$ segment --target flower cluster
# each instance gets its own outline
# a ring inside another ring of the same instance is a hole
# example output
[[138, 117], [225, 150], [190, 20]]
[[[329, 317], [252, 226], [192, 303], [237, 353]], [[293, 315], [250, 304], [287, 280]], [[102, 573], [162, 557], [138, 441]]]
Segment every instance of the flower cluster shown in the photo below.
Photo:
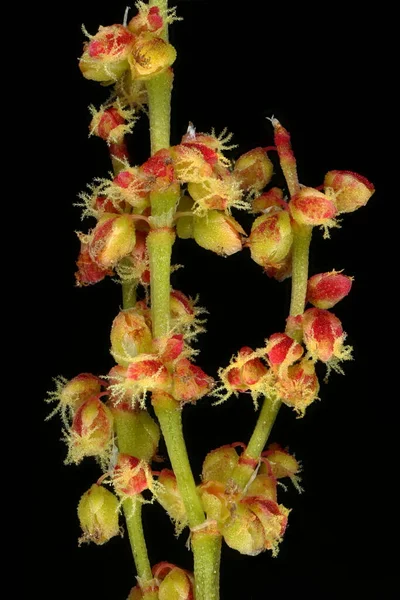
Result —
[[[265, 346], [254, 351], [248, 347], [244, 347], [232, 358], [228, 367], [219, 369], [220, 384], [213, 390], [213, 395], [217, 397], [217, 404], [224, 401], [233, 394], [249, 393], [257, 407], [257, 399], [261, 396], [269, 396], [274, 400], [279, 400], [291, 407], [302, 417], [307, 407], [318, 398], [319, 384], [315, 369], [315, 362], [320, 361], [326, 365], [328, 376], [331, 369], [343, 373], [339, 362], [351, 359], [351, 346], [344, 344], [346, 335], [343, 330], [340, 320], [324, 306], [330, 308], [349, 293], [352, 283], [352, 278], [337, 272], [333, 271], [329, 273], [322, 273], [311, 277], [308, 283], [307, 299], [315, 307], [307, 309], [304, 314], [288, 318], [287, 333], [275, 333], [266, 341]], [[294, 339], [300, 332], [300, 342]]]
[[[299, 462], [285, 450], [273, 443], [263, 454], [259, 463], [255, 461], [255, 470], [249, 479], [244, 489], [240, 489], [234, 480], [235, 469], [246, 461], [244, 448], [243, 454], [239, 457], [236, 448], [245, 444], [236, 443], [218, 448], [210, 452], [204, 460], [202, 471], [202, 482], [198, 487], [204, 509], [209, 523], [213, 524], [224, 538], [227, 545], [243, 554], [255, 555], [269, 548], [275, 557], [286, 528], [289, 510], [277, 502], [277, 488], [279, 479], [289, 477], [298, 491], [302, 491], [298, 474], [301, 470]], [[172, 471], [165, 470], [160, 473], [159, 481], [163, 483], [163, 493], [158, 498], [176, 526], [178, 534], [187, 523], [187, 519], [183, 502], [176, 484], [176, 480]]]

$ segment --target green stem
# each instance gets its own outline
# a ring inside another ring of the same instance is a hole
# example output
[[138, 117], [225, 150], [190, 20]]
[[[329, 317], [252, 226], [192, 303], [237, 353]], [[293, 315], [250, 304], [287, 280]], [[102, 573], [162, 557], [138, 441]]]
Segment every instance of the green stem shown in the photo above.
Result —
[[[150, 563], [148, 557], [142, 522], [142, 506], [141, 497], [137, 497], [128, 499], [123, 502], [123, 508], [126, 521], [126, 525], [138, 576], [140, 586], [145, 590], [148, 585], [152, 583], [153, 577]], [[156, 591], [144, 591], [143, 600], [158, 600], [158, 595]]]
[[[160, 394], [152, 400], [155, 412], [159, 421], [179, 490], [185, 506], [190, 528], [197, 528], [205, 523], [206, 519], [191, 469], [182, 430], [182, 412], [179, 403], [166, 394]], [[221, 536], [215, 532], [208, 532], [199, 528], [192, 536], [192, 546], [194, 557], [194, 568], [196, 591], [196, 600], [219, 600], [219, 569], [221, 545]]]
[[290, 315], [294, 316], [303, 314], [305, 305], [308, 279], [309, 251], [312, 233], [312, 226], [298, 225], [294, 225], [294, 236], [292, 250], [292, 288], [290, 310]]
[[134, 307], [136, 300], [136, 293], [137, 281], [129, 282], [122, 283], [122, 287], [123, 307], [124, 309], [128, 309]]
[[[242, 455], [239, 463], [233, 472], [232, 477], [233, 482], [241, 489], [244, 489], [253, 473], [255, 467], [251, 465], [252, 461], [258, 461], [269, 437], [272, 428], [277, 416], [281, 403], [278, 399], [273, 399], [269, 397], [265, 397], [257, 422], [247, 447]], [[246, 465], [246, 459], [251, 463]]]
[[[282, 403], [277, 399], [266, 397], [261, 410], [254, 430], [248, 445], [232, 475], [233, 482], [241, 489], [245, 487], [254, 471], [254, 464], [259, 458], [266, 444]], [[294, 234], [292, 264], [292, 287], [290, 311], [290, 317], [303, 314], [305, 306], [308, 276], [309, 250], [313, 227], [294, 225]], [[289, 325], [286, 332], [300, 342], [301, 338], [301, 331]]]
[[[123, 507], [130, 543], [138, 577], [141, 585], [145, 588], [153, 579], [150, 562], [148, 556], [142, 523], [141, 513], [142, 509], [141, 497], [129, 498], [123, 502]], [[126, 427], [127, 422], [124, 422], [121, 413], [121, 418], [115, 420], [116, 430], [118, 442], [118, 448], [121, 453], [129, 453], [130, 445], [130, 438], [132, 434], [130, 427]], [[143, 594], [143, 600], [157, 600], [158, 596], [156, 592], [150, 592]]]

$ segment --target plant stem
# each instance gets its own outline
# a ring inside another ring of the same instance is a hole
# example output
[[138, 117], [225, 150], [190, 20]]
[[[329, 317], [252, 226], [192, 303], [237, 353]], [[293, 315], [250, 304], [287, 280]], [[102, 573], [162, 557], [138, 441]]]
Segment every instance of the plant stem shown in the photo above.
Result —
[[[312, 233], [312, 226], [294, 224], [293, 228], [294, 236], [292, 250], [292, 286], [290, 310], [290, 316], [295, 316], [303, 314], [305, 306], [308, 278], [309, 256], [309, 250]], [[292, 337], [294, 337], [298, 340], [299, 334], [294, 333]]]
[[[129, 498], [123, 502], [123, 507], [130, 543], [138, 577], [141, 585], [146, 589], [146, 584], [148, 585], [153, 579], [150, 562], [148, 556], [146, 544], [143, 530], [141, 513], [142, 509], [141, 497]], [[115, 420], [118, 443], [118, 448], [121, 453], [129, 453], [130, 445], [130, 436], [133, 434], [129, 427], [124, 427], [121, 414], [120, 418]], [[158, 596], [156, 592], [149, 591], [144, 593], [143, 600], [157, 600]], [[124, 308], [127, 308], [124, 303]]]
[[[241, 489], [245, 488], [254, 471], [254, 467], [251, 463], [259, 460], [261, 454], [269, 437], [271, 430], [281, 405], [280, 401], [267, 396], [265, 398], [253, 432], [247, 447], [243, 453], [237, 466], [233, 472], [232, 479], [237, 486]], [[247, 460], [249, 464], [245, 464]]]
[[123, 308], [126, 309], [132, 308], [136, 302], [136, 293], [137, 281], [129, 282], [122, 283]]
[[[148, 235], [147, 242], [150, 264], [152, 325], [154, 338], [168, 335], [170, 331], [170, 267], [171, 253], [174, 235], [171, 229], [174, 214], [180, 190], [171, 185], [171, 189], [154, 191], [151, 195], [151, 216], [153, 228]], [[180, 406], [172, 397], [160, 394], [153, 394], [153, 403], [166, 444], [168, 453], [187, 512], [190, 527], [197, 527], [206, 521], [191, 469], [183, 436]], [[204, 529], [196, 532], [192, 537], [196, 594], [196, 600], [219, 600], [219, 567], [221, 543], [221, 537]], [[146, 82], [150, 125], [151, 154], [163, 148], [168, 148], [170, 144], [170, 124], [172, 77], [172, 72], [169, 70]], [[149, 5], [158, 6], [164, 15], [168, 5], [168, 0], [151, 0]], [[168, 39], [168, 27], [163, 32], [164, 39]]]
[[[203, 509], [190, 466], [183, 434], [181, 409], [178, 402], [168, 395], [161, 393], [153, 396], [153, 405], [160, 424], [179, 490], [185, 506], [190, 528], [197, 528], [206, 522]], [[197, 531], [192, 535], [192, 546], [194, 557], [194, 567], [196, 591], [196, 600], [219, 600], [219, 570], [221, 543], [221, 537], [216, 531], [209, 531], [205, 528]]]
[[[254, 471], [255, 463], [259, 458], [266, 444], [280, 407], [282, 403], [277, 399], [266, 397], [261, 410], [254, 430], [248, 445], [232, 475], [232, 480], [240, 489], [244, 488]], [[313, 228], [309, 226], [302, 226], [294, 224], [294, 234], [292, 262], [292, 286], [290, 310], [290, 317], [303, 314], [305, 305], [308, 276], [309, 250]], [[293, 328], [289, 325], [286, 332], [297, 341], [301, 342], [302, 333], [300, 329]]]
[[[148, 557], [146, 544], [144, 536], [142, 521], [142, 503], [140, 497], [126, 499], [123, 504], [123, 508], [130, 542], [140, 585], [145, 590], [148, 585], [153, 581], [153, 577], [150, 563]], [[143, 595], [143, 600], [158, 600], [158, 593], [155, 591], [145, 591]]]

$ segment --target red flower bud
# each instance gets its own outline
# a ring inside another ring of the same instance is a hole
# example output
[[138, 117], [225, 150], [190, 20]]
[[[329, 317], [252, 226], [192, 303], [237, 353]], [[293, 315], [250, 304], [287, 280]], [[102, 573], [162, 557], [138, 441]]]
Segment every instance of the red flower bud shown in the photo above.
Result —
[[339, 213], [348, 212], [352, 212], [365, 205], [373, 194], [375, 190], [374, 186], [364, 177], [356, 173], [349, 171], [341, 171], [335, 170], [327, 173], [324, 180], [324, 185], [325, 189], [332, 189], [335, 194], [335, 198], [337, 209]]
[[98, 377], [89, 373], [83, 373], [68, 381], [62, 377], [55, 379], [56, 387], [56, 391], [48, 393], [47, 402], [57, 401], [58, 405], [47, 418], [46, 420], [50, 418], [55, 414], [60, 411], [64, 423], [67, 427], [67, 415], [73, 415], [80, 406], [87, 400], [93, 396], [100, 394], [102, 386], [107, 384]]
[[175, 334], [164, 338], [160, 338], [153, 340], [153, 344], [162, 361], [164, 364], [171, 363], [175, 360], [181, 355], [184, 350], [184, 341], [183, 334]]
[[90, 246], [88, 243], [81, 241], [81, 249], [76, 264], [79, 270], [75, 273], [76, 285], [81, 286], [92, 285], [104, 279], [108, 275], [112, 275], [113, 271], [108, 268], [103, 268], [96, 263], [91, 257], [90, 250]]
[[144, 32], [152, 32], [150, 33], [160, 32], [164, 25], [163, 19], [160, 13], [159, 7], [155, 6], [150, 7], [143, 3], [140, 6], [138, 14], [129, 21], [128, 25], [128, 29], [136, 35], [138, 35]]
[[113, 106], [108, 108], [95, 112], [90, 127], [91, 134], [93, 134], [108, 142], [119, 143], [122, 141], [126, 129], [120, 125], [125, 126], [125, 119], [117, 107]]
[[[260, 358], [254, 356], [254, 351], [249, 347], [242, 347], [239, 351], [236, 359], [232, 364], [237, 363], [238, 366], [234, 366], [228, 370], [226, 377], [233, 390], [242, 391], [246, 391], [257, 385], [267, 372], [268, 370], [266, 366], [261, 362]], [[251, 356], [253, 358], [246, 358]]]
[[275, 187], [257, 197], [252, 200], [251, 205], [253, 213], [263, 212], [264, 213], [270, 213], [279, 210], [288, 210], [288, 204], [283, 199], [283, 192], [280, 188]]
[[181, 402], [195, 402], [210, 392], [215, 381], [209, 376], [199, 367], [193, 364], [186, 358], [181, 358], [175, 365], [173, 373], [172, 394], [175, 399]]
[[129, 382], [140, 384], [140, 386], [148, 390], [164, 389], [170, 382], [170, 376], [166, 368], [156, 354], [143, 354], [136, 357], [128, 366], [126, 376]]
[[340, 272], [332, 271], [332, 272], [316, 274], [309, 279], [307, 289], [307, 301], [314, 305], [316, 307], [322, 309], [328, 309], [332, 307], [345, 297], [350, 292], [352, 285], [352, 278], [341, 274]]
[[264, 267], [273, 266], [279, 266], [283, 262], [290, 252], [293, 239], [292, 229], [288, 212], [284, 211], [280, 211], [272, 214], [265, 214], [257, 217], [253, 223], [251, 233], [246, 244], [250, 249], [252, 259], [258, 264]]
[[336, 206], [333, 199], [313, 188], [303, 186], [297, 194], [292, 197], [289, 203], [289, 209], [293, 218], [300, 224], [314, 226], [320, 225], [325, 226], [333, 226], [335, 223], [333, 219], [337, 213]]
[[345, 335], [340, 320], [332, 313], [327, 310], [312, 308], [305, 311], [303, 318], [303, 329], [304, 339], [307, 349], [314, 360], [320, 360], [327, 363], [335, 359], [342, 360], [349, 359], [351, 354], [351, 347], [343, 345]]
[[289, 367], [285, 374], [278, 376], [275, 386], [275, 390], [278, 396], [283, 403], [293, 408], [300, 416], [304, 416], [306, 408], [318, 397], [319, 383], [315, 371], [315, 367], [312, 361], [303, 358], [299, 363]]
[[118, 174], [114, 179], [108, 191], [110, 195], [118, 200], [123, 200], [140, 212], [146, 208], [149, 204], [149, 200], [148, 198], [150, 189], [148, 179], [137, 167], [129, 167]]
[[170, 150], [168, 149], [161, 149], [152, 156], [140, 167], [140, 171], [150, 178], [163, 179], [167, 184], [173, 182], [175, 178], [174, 168]]
[[86, 456], [103, 456], [108, 452], [113, 435], [113, 419], [111, 411], [107, 407], [97, 396], [93, 396], [82, 404], [75, 413], [71, 427], [68, 433], [68, 440], [69, 450], [66, 463], [78, 463]]
[[135, 38], [133, 34], [124, 26], [118, 24], [106, 27], [100, 27], [98, 32], [85, 47], [84, 52], [80, 60], [79, 67], [85, 78], [101, 82], [115, 81], [122, 76], [125, 71], [129, 68], [128, 57], [132, 50]]
[[101, 268], [105, 269], [115, 266], [117, 262], [123, 258], [131, 252], [135, 245], [135, 225], [131, 215], [124, 214], [122, 215], [104, 215], [100, 220], [90, 235], [89, 248], [90, 256]]
[[146, 462], [128, 454], [119, 454], [117, 462], [114, 469], [112, 478], [115, 490], [118, 495], [124, 497], [132, 497], [151, 487], [152, 478], [150, 470]]
[[235, 164], [233, 172], [240, 182], [241, 188], [245, 190], [261, 191], [270, 181], [273, 174], [273, 164], [264, 150], [260, 147], [251, 150], [238, 158]]
[[271, 367], [279, 372], [291, 365], [301, 357], [303, 353], [303, 349], [301, 345], [285, 333], [274, 333], [269, 339], [266, 347], [266, 351]]

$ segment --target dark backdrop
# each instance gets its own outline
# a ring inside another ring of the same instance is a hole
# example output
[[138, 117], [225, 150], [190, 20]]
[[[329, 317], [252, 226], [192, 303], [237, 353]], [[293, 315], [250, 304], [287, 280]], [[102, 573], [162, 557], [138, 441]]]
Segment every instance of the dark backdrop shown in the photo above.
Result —
[[[356, 278], [351, 295], [335, 308], [354, 347], [355, 361], [345, 364], [346, 376], [332, 375], [329, 385], [321, 385], [321, 400], [310, 407], [302, 421], [284, 406], [270, 439], [290, 448], [304, 464], [304, 495], [282, 490], [280, 500], [291, 509], [290, 524], [276, 560], [266, 553], [251, 559], [224, 547], [222, 567], [222, 600], [262, 600], [266, 598], [291, 598], [293, 593], [311, 598], [393, 598], [395, 593], [391, 535], [396, 510], [389, 481], [393, 477], [394, 447], [393, 405], [397, 391], [388, 366], [390, 329], [395, 334], [388, 264], [392, 255], [393, 226], [385, 166], [389, 151], [387, 107], [389, 93], [386, 24], [382, 11], [365, 8], [363, 12], [319, 4], [298, 8], [261, 2], [232, 3], [189, 0], [175, 3], [184, 21], [173, 26], [170, 39], [178, 50], [173, 97], [172, 143], [177, 143], [191, 120], [199, 131], [230, 129], [242, 152], [273, 143], [269, 117], [274, 115], [291, 131], [301, 182], [319, 186], [327, 169], [351, 169], [368, 177], [378, 189], [366, 208], [343, 218], [342, 228], [333, 230], [328, 241], [317, 230], [312, 244], [311, 273], [341, 268]], [[56, 374], [70, 378], [81, 372], [106, 373], [112, 364], [108, 351], [109, 326], [120, 305], [120, 288], [109, 280], [81, 290], [73, 286], [78, 243], [73, 231], [81, 228], [79, 209], [72, 207], [77, 195], [94, 176], [106, 176], [110, 167], [104, 142], [87, 136], [89, 103], [101, 104], [108, 91], [82, 78], [76, 64], [82, 48], [81, 23], [93, 34], [98, 26], [122, 21], [125, 2], [83, 2], [37, 11], [35, 38], [50, 77], [44, 80], [45, 93], [34, 104], [39, 118], [38, 137], [46, 142], [40, 155], [41, 205], [45, 209], [35, 216], [34, 250], [44, 259], [44, 271], [32, 289], [39, 306], [36, 337], [46, 353], [37, 357], [35, 410], [40, 416], [40, 464], [33, 469], [40, 518], [35, 519], [40, 550], [31, 548], [35, 585], [40, 598], [118, 600], [126, 598], [135, 576], [127, 539], [114, 539], [104, 547], [78, 546], [77, 501], [100, 473], [90, 459], [76, 467], [62, 465], [66, 453], [57, 419], [42, 424], [48, 409], [41, 400]], [[243, 345], [258, 346], [272, 333], [283, 329], [289, 303], [290, 281], [279, 284], [263, 275], [246, 250], [225, 260], [196, 246], [193, 241], [177, 241], [173, 260], [186, 266], [173, 275], [173, 286], [190, 295], [200, 294], [201, 304], [209, 310], [208, 332], [201, 337], [199, 364], [212, 375]], [[213, 409], [207, 399], [184, 409], [184, 427], [194, 472], [199, 474], [205, 453], [221, 444], [248, 439], [256, 418], [251, 401], [244, 395]], [[192, 557], [185, 548], [186, 532], [175, 540], [171, 523], [156, 504], [144, 508], [145, 529], [152, 564], [164, 559], [190, 569]], [[144, 116], [130, 140], [134, 163], [140, 163], [149, 154]], [[41, 72], [32, 74], [42, 84]]]

